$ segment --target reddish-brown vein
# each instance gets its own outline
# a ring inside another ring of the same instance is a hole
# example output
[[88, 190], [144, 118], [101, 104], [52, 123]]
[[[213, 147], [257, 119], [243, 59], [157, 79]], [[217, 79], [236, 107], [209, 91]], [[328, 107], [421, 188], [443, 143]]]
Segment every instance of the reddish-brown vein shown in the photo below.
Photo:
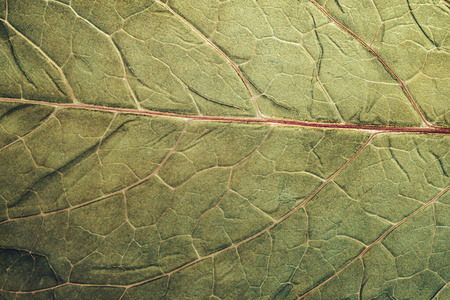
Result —
[[[230, 117], [199, 116], [181, 115], [149, 111], [144, 111], [128, 109], [112, 108], [91, 105], [65, 104], [59, 104], [17, 99], [0, 99], [0, 101], [9, 101], [47, 105], [58, 107], [66, 107], [106, 111], [111, 111], [121, 113], [142, 114], [160, 116], [183, 118], [191, 120], [204, 121], [246, 122], [249, 123], [264, 123], [277, 125], [294, 125], [307, 127], [368, 130], [378, 131], [401, 132], [434, 133], [449, 134], [450, 128], [446, 128], [432, 127], [424, 117], [405, 85], [402, 81], [376, 52], [358, 36], [335, 19], [323, 8], [316, 1], [310, 0], [320, 9], [334, 22], [361, 42], [365, 47], [369, 49], [397, 80], [400, 84], [414, 107], [424, 123], [431, 128], [413, 127], [394, 127], [388, 126], [384, 127], [344, 124], [337, 124], [310, 122], [267, 118], [261, 119]], [[268, 231], [287, 218], [301, 208], [350, 163], [367, 145], [375, 135], [375, 133], [368, 140], [346, 163], [328, 179], [302, 203], [287, 214], [262, 231], [242, 241], [231, 246], [189, 263], [181, 267], [170, 272], [145, 281], [129, 285], [106, 285], [84, 284], [65, 283], [58, 286], [40, 290], [41, 291], [48, 290], [67, 285], [92, 286], [103, 286], [127, 288], [149, 282], [165, 276], [168, 276], [198, 262], [211, 257], [212, 258], [218, 254], [236, 247], [253, 239]], [[301, 299], [331, 280], [364, 255], [367, 251], [384, 238], [391, 232], [416, 214], [434, 202], [448, 190], [450, 186], [448, 186], [431, 200], [414, 212], [393, 226], [368, 247], [351, 262], [324, 282], [299, 298]], [[175, 12], [166, 4], [158, 2], [162, 5], [196, 32], [207, 42], [219, 52], [229, 62], [237, 72], [249, 90], [255, 103], [256, 109], [259, 116], [261, 116], [254, 96], [249, 84], [239, 69], [221, 50], [205, 37], [194, 27]], [[187, 126], [187, 123], [179, 138], [170, 152], [159, 166], [152, 174], [156, 173], [172, 154], [185, 130]], [[16, 293], [34, 293], [39, 291], [32, 292], [13, 292]], [[69, 89], [73, 97], [72, 90], [69, 85]], [[446, 1], [442, 1], [447, 5]]]
[[399, 83], [416, 111], [422, 120], [425, 125], [429, 127], [433, 127], [433, 125], [428, 122], [423, 115], [419, 108], [417, 104], [410, 93], [405, 84], [400, 78], [392, 69], [381, 57], [374, 49], [361, 38], [348, 28], [344, 25], [335, 19], [325, 8], [321, 6], [314, 0], [309, 0], [317, 7], [328, 17], [336, 24], [347, 32], [355, 38], [375, 56], [383, 65], [389, 72]]
[[358, 260], [374, 246], [387, 236], [390, 233], [395, 229], [421, 211], [433, 203], [445, 193], [450, 189], [450, 184], [440, 192], [433, 198], [415, 211], [403, 219], [392, 226], [376, 240], [365, 249], [357, 256], [350, 262], [337, 272], [331, 276], [329, 278], [298, 298], [298, 300], [302, 299], [311, 293], [315, 291], [330, 281], [341, 273], [356, 261]]
[[145, 110], [107, 107], [85, 104], [59, 103], [54, 103], [41, 101], [7, 98], [0, 98], [0, 102], [15, 102], [32, 104], [37, 105], [44, 105], [62, 108], [74, 108], [98, 111], [114, 112], [126, 114], [130, 114], [156, 116], [178, 118], [189, 120], [198, 121], [236, 122], [286, 126], [295, 126], [328, 129], [347, 129], [367, 131], [391, 132], [404, 133], [415, 133], [450, 134], [450, 127], [439, 127], [435, 126], [431, 127], [382, 126], [379, 126], [335, 123], [313, 122], [285, 119], [269, 118], [233, 117], [186, 115]]

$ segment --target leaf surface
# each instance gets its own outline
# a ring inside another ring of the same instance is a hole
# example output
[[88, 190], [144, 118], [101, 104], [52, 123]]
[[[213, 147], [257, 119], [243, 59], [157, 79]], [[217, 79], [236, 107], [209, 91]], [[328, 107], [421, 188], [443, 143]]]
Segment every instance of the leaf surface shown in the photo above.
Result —
[[449, 5], [448, 1], [307, 0], [172, 0], [164, 1], [0, 0], [0, 298], [5, 299], [422, 299], [446, 299], [450, 297], [450, 153], [450, 82]]

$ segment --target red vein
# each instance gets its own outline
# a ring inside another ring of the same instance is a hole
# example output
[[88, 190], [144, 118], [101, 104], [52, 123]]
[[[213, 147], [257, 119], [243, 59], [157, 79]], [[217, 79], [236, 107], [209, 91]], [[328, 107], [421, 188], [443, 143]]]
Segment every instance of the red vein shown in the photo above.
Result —
[[235, 122], [262, 124], [284, 126], [294, 126], [329, 129], [346, 129], [368, 131], [407, 133], [450, 134], [450, 127], [439, 127], [435, 126], [431, 127], [382, 126], [363, 125], [335, 123], [313, 122], [286, 119], [268, 118], [234, 117], [188, 115], [153, 111], [107, 107], [83, 104], [61, 103], [55, 103], [40, 101], [22, 99], [4, 98], [0, 98], [0, 102], [15, 102], [51, 106], [59, 108], [74, 108], [98, 111], [115, 112], [117, 113], [156, 116], [179, 118], [188, 120], [199, 121]]
[[[323, 8], [316, 1], [310, 0], [334, 22], [358, 40], [376, 56], [378, 60], [382, 63], [401, 85], [404, 91], [424, 123], [429, 128], [419, 127], [366, 126], [362, 125], [321, 123], [269, 118], [260, 119], [231, 117], [201, 116], [181, 115], [176, 114], [128, 109], [103, 107], [91, 105], [73, 104], [60, 104], [45, 102], [20, 99], [14, 99], [0, 98], [0, 101], [27, 103], [52, 106], [59, 108], [75, 108], [122, 113], [141, 114], [156, 116], [184, 118], [189, 120], [204, 121], [235, 122], [258, 123], [277, 125], [290, 125], [306, 127], [341, 129], [348, 129], [365, 130], [385, 132], [408, 132], [450, 134], [450, 128], [444, 128], [432, 126], [424, 117], [420, 111], [412, 96], [402, 81], [380, 56], [366, 43], [358, 36], [335, 19]], [[245, 243], [267, 232], [301, 208], [341, 172], [370, 142], [377, 133], [374, 133], [349, 160], [306, 199], [298, 206], [266, 228], [258, 233], [240, 242], [207, 256], [202, 257], [170, 272], [148, 280], [128, 285], [110, 285], [67, 283], [61, 284], [53, 287], [27, 292], [20, 291], [16, 292], [12, 291], [3, 291], [11, 293], [24, 294], [40, 292], [68, 285], [99, 287], [109, 287], [128, 288], [146, 283], [172, 274], [208, 258], [214, 259], [216, 255]], [[328, 282], [345, 270], [345, 269], [359, 259], [376, 244], [386, 237], [389, 233], [415, 215], [433, 203], [446, 192], [449, 190], [450, 186], [449, 185], [431, 200], [415, 211], [394, 225], [343, 268], [325, 281], [299, 298], [302, 299]], [[175, 12], [166, 4], [156, 1], [167, 9], [186, 24], [214, 48], [231, 64], [247, 87], [255, 104], [258, 116], [262, 117], [259, 110], [254, 94], [249, 84], [238, 67], [232, 62], [230, 58], [186, 20]], [[152, 174], [153, 176], [170, 157], [175, 149], [189, 122], [187, 122], [173, 148], [156, 170]], [[40, 52], [56, 67], [66, 82], [74, 100], [73, 92], [60, 68], [38, 47], [32, 44]], [[441, 0], [445, 5], [449, 4]], [[443, 288], [449, 285], [448, 282]], [[24, 39], [25, 37], [18, 32]]]
[[373, 48], [369, 45], [361, 38], [348, 28], [344, 25], [338, 21], [326, 11], [324, 7], [320, 6], [315, 0], [309, 0], [317, 7], [328, 17], [335, 23], [340, 27], [346, 31], [355, 38], [369, 50], [383, 65], [390, 73], [398, 81], [414, 108], [421, 118], [424, 125], [430, 127], [434, 126], [428, 122], [423, 115], [415, 101], [407, 88], [405, 84], [400, 78], [390, 67]]
[[432, 199], [423, 205], [415, 211], [400, 221], [395, 224], [376, 240], [364, 250], [350, 262], [336, 273], [320, 284], [306, 293], [299, 297], [298, 300], [305, 298], [306, 296], [315, 291], [321, 287], [325, 284], [330, 281], [341, 273], [356, 261], [358, 260], [374, 246], [387, 236], [387, 235], [418, 213], [433, 203], [445, 193], [450, 189], [450, 184], [440, 192]]

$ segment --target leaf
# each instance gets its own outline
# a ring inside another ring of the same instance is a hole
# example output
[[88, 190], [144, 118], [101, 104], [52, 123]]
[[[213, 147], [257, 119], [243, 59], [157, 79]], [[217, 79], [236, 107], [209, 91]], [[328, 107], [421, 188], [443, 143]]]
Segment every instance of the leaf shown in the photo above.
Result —
[[449, 5], [448, 1], [310, 0], [172, 0], [164, 1], [0, 0], [0, 295], [2, 299], [422, 299], [448, 299], [450, 294], [450, 163], [450, 82]]

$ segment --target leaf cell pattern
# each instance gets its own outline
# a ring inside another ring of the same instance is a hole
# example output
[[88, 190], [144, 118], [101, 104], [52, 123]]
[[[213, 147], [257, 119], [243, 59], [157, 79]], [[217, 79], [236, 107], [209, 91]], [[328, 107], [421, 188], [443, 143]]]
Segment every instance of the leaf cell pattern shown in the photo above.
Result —
[[142, 0], [0, 0], [0, 299], [446, 299], [450, 299], [450, 38], [450, 4], [444, 0]]

